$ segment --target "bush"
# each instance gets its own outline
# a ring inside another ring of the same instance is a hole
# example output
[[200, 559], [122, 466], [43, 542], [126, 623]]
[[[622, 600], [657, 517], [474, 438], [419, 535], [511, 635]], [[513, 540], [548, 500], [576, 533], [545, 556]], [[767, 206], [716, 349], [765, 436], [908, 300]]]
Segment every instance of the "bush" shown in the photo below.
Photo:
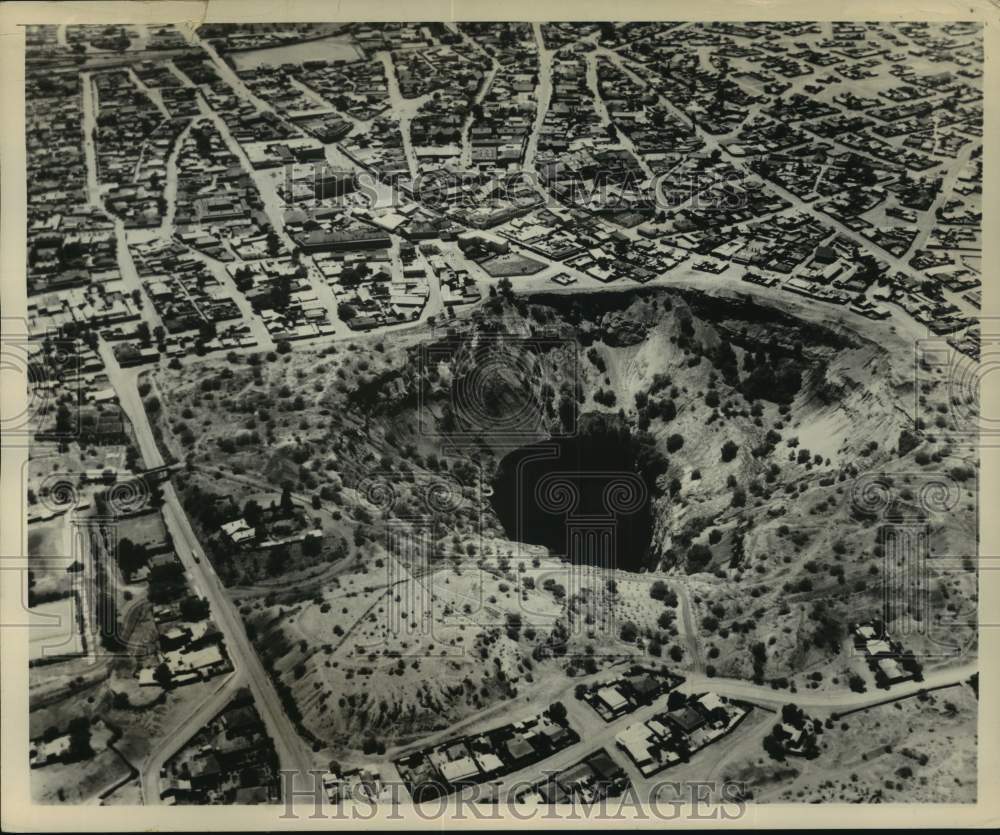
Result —
[[601, 389], [594, 393], [593, 397], [596, 402], [607, 407], [613, 407], [616, 403], [616, 395], [611, 389]]
[[650, 586], [650, 598], [657, 600], [664, 600], [669, 592], [669, 588], [663, 580], [657, 580]]
[[187, 621], [199, 621], [208, 618], [210, 610], [209, 602], [205, 599], [193, 595], [185, 598], [181, 603], [180, 609], [183, 619]]
[[638, 630], [635, 624], [631, 622], [627, 622], [622, 625], [620, 632], [620, 636], [622, 640], [628, 643], [634, 642], [638, 636]]
[[906, 455], [920, 444], [919, 438], [913, 433], [904, 428], [900, 433], [898, 441], [898, 453], [901, 457]]
[[688, 574], [696, 573], [705, 569], [712, 560], [712, 554], [711, 550], [708, 546], [699, 543], [691, 546], [688, 551], [685, 568]]

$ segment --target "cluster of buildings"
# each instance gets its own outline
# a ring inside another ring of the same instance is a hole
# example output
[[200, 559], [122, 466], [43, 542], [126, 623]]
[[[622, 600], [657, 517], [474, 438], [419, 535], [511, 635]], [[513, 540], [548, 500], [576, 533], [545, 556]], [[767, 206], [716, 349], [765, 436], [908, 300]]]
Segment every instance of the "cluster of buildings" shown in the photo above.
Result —
[[284, 247], [270, 226], [257, 188], [234, 154], [229, 150], [219, 132], [209, 120], [202, 120], [194, 123], [181, 144], [177, 159], [177, 182], [176, 205], [173, 221], [175, 237], [182, 243], [220, 261], [251, 260], [281, 253]]
[[405, 244], [400, 247], [398, 266], [388, 249], [373, 250], [363, 255], [354, 254], [330, 255], [320, 261], [320, 268], [334, 291], [337, 300], [339, 317], [353, 329], [364, 330], [382, 326], [415, 321], [421, 316], [430, 296], [429, 269], [412, 244]]
[[461, 43], [457, 45], [444, 45], [418, 50], [397, 50], [391, 54], [401, 95], [407, 99], [424, 97], [410, 123], [411, 141], [414, 146], [428, 146], [441, 155], [447, 148], [457, 158], [462, 143], [464, 130], [473, 102], [483, 83], [486, 69], [490, 66], [489, 60], [471, 45]]
[[274, 506], [259, 509], [257, 517], [249, 521], [243, 516], [222, 524], [217, 534], [220, 539], [233, 546], [267, 549], [303, 541], [308, 537], [322, 537], [322, 530], [310, 528], [310, 521], [306, 515], [294, 509], [290, 511]]
[[207, 602], [192, 597], [183, 575], [183, 569], [176, 555], [171, 550], [148, 557], [146, 579], [149, 586], [151, 599], [163, 601], [153, 604], [153, 617], [157, 634], [157, 656], [147, 659], [136, 675], [139, 685], [171, 688], [208, 680], [233, 669], [225, 649], [223, 637], [209, 618]]
[[275, 803], [281, 800], [281, 783], [278, 758], [272, 741], [247, 689], [242, 689], [224, 711], [216, 716], [189, 741], [182, 750], [168, 761], [161, 774], [167, 785], [161, 791], [161, 800], [170, 805], [193, 804], [232, 804], [245, 805]]
[[228, 265], [226, 269], [238, 289], [250, 303], [254, 311], [260, 318], [269, 335], [274, 342], [307, 339], [334, 333], [334, 327], [329, 318], [329, 311], [306, 279], [306, 268], [296, 257], [284, 256]]
[[636, 666], [620, 677], [606, 681], [598, 682], [582, 688], [576, 695], [586, 701], [607, 723], [634, 711], [641, 706], [650, 704], [662, 695], [670, 691], [683, 682], [683, 677], [664, 671], [655, 671]]
[[552, 261], [558, 261], [599, 281], [610, 282], [623, 278], [630, 278], [642, 283], [650, 280], [677, 266], [689, 257], [684, 250], [658, 237], [644, 237], [640, 228], [640, 238], [630, 238], [620, 230], [584, 211], [555, 205], [534, 211], [505, 223], [493, 230], [497, 236]]
[[[106, 291], [83, 298], [45, 296], [35, 320], [96, 321], [125, 365], [219, 347], [251, 346], [265, 330], [276, 340], [331, 335], [331, 302], [322, 302], [308, 280], [311, 270], [328, 283], [349, 327], [362, 329], [413, 321], [425, 310], [436, 277], [447, 308], [479, 298], [470, 276], [412, 250], [425, 242], [454, 240], [464, 229], [487, 230], [518, 253], [483, 252], [484, 261], [529, 260], [527, 252], [564, 267], [565, 280], [652, 280], [696, 256], [698, 270], [721, 274], [729, 262], [747, 268], [744, 279], [883, 319], [895, 307], [962, 345], [977, 308], [981, 238], [981, 48], [973, 26], [888, 24], [828, 29], [777, 22], [760, 24], [544, 24], [542, 38], [560, 52], [540, 57], [533, 27], [523, 23], [395, 24], [207, 29], [253, 97], [235, 89], [171, 27], [68, 27], [74, 44], [88, 51], [131, 43], [144, 51], [124, 66], [80, 73], [72, 66], [42, 73], [29, 61], [29, 287], [34, 294], [107, 284]], [[133, 236], [129, 247], [156, 315], [136, 315], [119, 284], [121, 249], [113, 216], [131, 230], [156, 230], [158, 240]], [[268, 219], [255, 172], [280, 166], [293, 173], [277, 189], [287, 208], [286, 227], [299, 253], [290, 256]], [[300, 43], [337, 34], [341, 57], [312, 59], [310, 48], [276, 66], [232, 58], [240, 50]], [[396, 195], [390, 206], [358, 181], [366, 170]], [[246, 322], [247, 307], [209, 260], [221, 262], [262, 322]], [[51, 28], [38, 27], [29, 33], [38, 50], [56, 49]], [[225, 135], [198, 114], [208, 108], [225, 122]], [[542, 84], [552, 88], [544, 115], [536, 111]], [[92, 131], [96, 147], [90, 172], [84, 140]], [[405, 114], [389, 109], [397, 85]], [[889, 275], [889, 259], [906, 260], [906, 268]], [[150, 56], [158, 48], [171, 49], [170, 63]]]
[[530, 24], [510, 22], [498, 23], [470, 23], [459, 24], [462, 32], [476, 41], [495, 63], [495, 71], [488, 88], [480, 101], [469, 130], [471, 164], [490, 173], [503, 174], [518, 166], [523, 159], [534, 123], [537, 105], [535, 89], [538, 78], [538, 51]]
[[[234, 348], [245, 344], [239, 337], [243, 317], [230, 289], [224, 285], [203, 260], [178, 241], [168, 239], [130, 245], [129, 252], [137, 273], [164, 329], [163, 351], [169, 355], [200, 345], [206, 350], [224, 346], [220, 338], [227, 333], [226, 323], [238, 323], [229, 338], [235, 340]], [[167, 336], [187, 338], [167, 341]], [[220, 337], [218, 344], [213, 341]]]
[[411, 177], [417, 172], [411, 172], [410, 165], [403, 147], [403, 140], [399, 122], [388, 113], [383, 113], [373, 119], [365, 133], [353, 133], [340, 146], [346, 155], [363, 168], [372, 172], [383, 182], [399, 184], [401, 187], [412, 186]]
[[69, 722], [66, 732], [61, 732], [59, 728], [51, 727], [40, 737], [30, 740], [29, 753], [29, 768], [41, 768], [51, 765], [72, 762], [81, 759], [92, 757], [112, 744], [120, 736], [120, 732], [113, 728], [101, 718], [78, 717]]
[[579, 741], [579, 737], [564, 718], [554, 719], [551, 709], [529, 720], [512, 723], [484, 733], [455, 739], [400, 757], [395, 764], [404, 783], [415, 801], [454, 792], [463, 786], [501, 777], [537, 762]]
[[369, 121], [386, 110], [389, 104], [388, 84], [383, 63], [373, 59], [349, 63], [331, 62], [308, 62], [301, 67], [296, 77], [307, 87], [336, 107], [336, 111], [356, 121]]
[[333, 767], [321, 777], [327, 801], [333, 805], [345, 802], [361, 802], [374, 804], [397, 800], [393, 793], [393, 786], [382, 779], [381, 773], [374, 768], [367, 767], [345, 770]]
[[458, 170], [453, 164], [438, 168], [422, 170], [418, 190], [413, 196], [426, 206], [445, 215], [463, 226], [475, 229], [486, 229], [523, 214], [542, 203], [542, 196], [523, 173], [496, 175], [483, 172]]
[[166, 212], [166, 201], [163, 193], [167, 178], [167, 161], [181, 132], [189, 122], [189, 118], [171, 116], [137, 85], [135, 76], [126, 69], [98, 73], [91, 78], [96, 105], [96, 126], [94, 136], [96, 151], [96, 170], [98, 181], [106, 190], [103, 194], [104, 205], [113, 214], [122, 219], [127, 228], [159, 227]]
[[120, 442], [124, 436], [124, 423], [116, 394], [111, 386], [102, 360], [92, 346], [81, 339], [68, 339], [33, 341], [24, 345], [27, 354], [31, 389], [34, 404], [31, 429], [37, 439], [64, 441], [71, 439], [84, 443]]
[[629, 757], [644, 776], [651, 776], [679, 762], [684, 761], [696, 752], [732, 731], [751, 710], [750, 706], [732, 701], [713, 693], [708, 693], [686, 697], [675, 690], [668, 702], [668, 710], [658, 714], [646, 722], [629, 726], [616, 737], [616, 743]]
[[515, 795], [515, 801], [522, 805], [568, 804], [578, 802], [589, 803], [598, 802], [606, 798], [619, 796], [629, 788], [630, 782], [626, 773], [604, 749], [600, 748], [578, 763]]
[[29, 294], [105, 281], [117, 277], [113, 223], [89, 203], [87, 169], [83, 141], [81, 78], [75, 68], [64, 71], [29, 66], [26, 70], [25, 108], [27, 149], [27, 284]]
[[915, 678], [920, 675], [920, 666], [911, 655], [906, 653], [901, 643], [892, 640], [882, 623], [875, 620], [851, 626], [855, 649], [862, 653], [875, 677], [877, 687], [887, 688], [892, 685]]
[[[655, 177], [662, 177], [686, 157], [701, 152], [705, 144], [694, 128], [665, 106], [655, 89], [643, 79], [636, 79], [603, 55], [596, 60], [597, 92], [620, 143], [628, 143], [644, 171]], [[647, 192], [651, 184], [644, 182], [643, 187]], [[611, 138], [605, 129], [605, 141]]]

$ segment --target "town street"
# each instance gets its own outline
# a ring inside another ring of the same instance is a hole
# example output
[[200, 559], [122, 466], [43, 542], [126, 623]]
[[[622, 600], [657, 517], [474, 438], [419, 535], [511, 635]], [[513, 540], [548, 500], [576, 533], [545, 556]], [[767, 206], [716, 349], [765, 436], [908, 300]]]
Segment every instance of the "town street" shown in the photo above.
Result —
[[[247, 635], [239, 614], [214, 570], [209, 559], [202, 557], [202, 549], [171, 483], [162, 484], [163, 502], [162, 513], [174, 547], [196, 590], [209, 601], [213, 621], [223, 634], [227, 652], [235, 668], [249, 687], [274, 743], [282, 768], [296, 771], [296, 786], [308, 787], [307, 773], [313, 766], [313, 754], [284, 712], [280, 698]], [[147, 468], [162, 467], [164, 463], [136, 386], [137, 372], [120, 370], [105, 343], [101, 345], [111, 383], [114, 387], [123, 410], [132, 424], [137, 445]], [[201, 725], [182, 728], [188, 739]], [[144, 774], [150, 767], [143, 766]]]
[[[689, 694], [713, 692], [730, 699], [751, 703], [766, 711], [779, 711], [784, 704], [794, 703], [816, 718], [822, 719], [848, 711], [873, 707], [887, 701], [916, 695], [921, 691], [964, 682], [978, 670], [978, 664], [969, 662], [959, 666], [928, 672], [922, 682], [908, 681], [884, 690], [873, 690], [863, 693], [844, 691], [834, 693], [802, 691], [794, 693], [741, 680], [706, 676], [699, 673], [685, 673], [685, 681], [676, 689]], [[626, 770], [636, 787], [656, 778], [644, 778], [628, 757], [616, 747], [615, 738], [629, 726], [643, 723], [665, 710], [668, 698], [667, 694], [631, 713], [606, 723], [587, 703], [575, 698], [573, 692], [578, 684], [614, 679], [614, 667], [599, 673], [575, 679], [551, 699], [566, 706], [569, 724], [581, 735], [580, 741], [545, 759], [490, 783], [498, 787], [498, 795], [505, 803], [515, 793], [553, 773], [571, 766], [599, 748], [606, 748]], [[733, 733], [692, 755], [690, 763], [677, 765], [657, 776], [664, 779], [707, 778], [709, 762], [713, 768], [731, 759], [747, 739], [759, 748], [760, 740], [773, 723], [761, 719], [760, 710], [754, 710]], [[389, 752], [390, 759], [459, 736], [470, 736], [491, 730], [504, 724], [530, 719], [547, 705], [532, 696], [522, 708], [489, 718], [479, 718]]]

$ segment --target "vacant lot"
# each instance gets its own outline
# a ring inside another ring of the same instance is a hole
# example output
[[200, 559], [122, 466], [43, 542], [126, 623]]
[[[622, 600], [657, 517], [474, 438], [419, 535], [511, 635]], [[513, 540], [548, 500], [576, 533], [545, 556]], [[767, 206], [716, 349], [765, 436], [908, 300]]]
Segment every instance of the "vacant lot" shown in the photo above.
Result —
[[84, 650], [83, 642], [79, 629], [77, 599], [74, 594], [61, 599], [40, 604], [31, 608], [31, 626], [29, 632], [29, 657], [31, 661], [57, 656], [81, 654]]

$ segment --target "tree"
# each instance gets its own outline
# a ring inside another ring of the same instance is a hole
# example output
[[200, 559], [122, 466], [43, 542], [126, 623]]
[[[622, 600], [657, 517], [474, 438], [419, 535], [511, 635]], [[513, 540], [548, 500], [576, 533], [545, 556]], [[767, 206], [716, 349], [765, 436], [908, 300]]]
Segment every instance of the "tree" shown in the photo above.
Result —
[[165, 689], [169, 688], [171, 684], [172, 678], [171, 672], [165, 663], [161, 663], [154, 669], [154, 678], [159, 685]]
[[147, 564], [148, 552], [144, 545], [134, 543], [130, 538], [123, 538], [119, 543], [117, 554], [119, 567], [123, 574], [129, 578]]
[[634, 623], [627, 621], [622, 626], [620, 630], [620, 636], [623, 641], [630, 643], [634, 642], [638, 636], [638, 629]]
[[685, 569], [688, 574], [696, 573], [703, 570], [708, 566], [712, 559], [712, 551], [708, 546], [701, 543], [695, 543], [688, 550]]
[[548, 709], [548, 715], [555, 723], [562, 724], [567, 719], [567, 709], [560, 700], [552, 704]]
[[763, 680], [764, 667], [767, 659], [766, 648], [763, 643], [758, 641], [753, 644], [751, 648], [754, 670], [754, 682], [760, 684]]
[[797, 729], [803, 728], [805, 721], [805, 715], [801, 708], [794, 704], [790, 703], [782, 706], [782, 721], [787, 724]]
[[292, 499], [290, 485], [287, 483], [282, 486], [280, 505], [281, 513], [286, 516], [292, 515], [294, 511], [294, 504]]
[[661, 580], [657, 580], [650, 586], [650, 598], [657, 600], [664, 600], [670, 590], [666, 583]]
[[287, 546], [283, 545], [278, 545], [270, 551], [267, 561], [267, 572], [272, 576], [276, 576], [282, 572], [289, 559], [290, 555]]
[[76, 717], [70, 721], [68, 730], [70, 738], [69, 749], [66, 756], [66, 761], [76, 761], [93, 757], [94, 753], [90, 743], [91, 730], [89, 717]]
[[198, 596], [192, 595], [183, 599], [180, 606], [181, 615], [184, 620], [193, 622], [203, 620], [209, 616], [210, 608], [207, 600]]
[[721, 449], [721, 458], [723, 462], [731, 462], [735, 457], [740, 447], [731, 440], [727, 440], [723, 445]]
[[[772, 759], [781, 762], [785, 761], [785, 752], [784, 747], [780, 739], [776, 734], [772, 732], [763, 739], [763, 747]], [[780, 729], [780, 725], [775, 727]]]

